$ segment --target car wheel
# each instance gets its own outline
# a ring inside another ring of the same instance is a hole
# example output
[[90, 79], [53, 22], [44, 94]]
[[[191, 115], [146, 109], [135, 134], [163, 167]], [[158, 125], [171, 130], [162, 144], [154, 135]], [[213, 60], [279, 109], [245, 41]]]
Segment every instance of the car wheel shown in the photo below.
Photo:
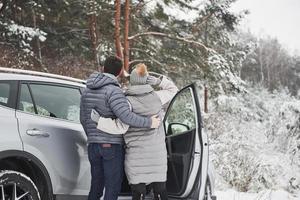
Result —
[[27, 176], [21, 173], [14, 171], [0, 171], [0, 199], [3, 200], [40, 200], [40, 197], [39, 192], [37, 188], [31, 179]]

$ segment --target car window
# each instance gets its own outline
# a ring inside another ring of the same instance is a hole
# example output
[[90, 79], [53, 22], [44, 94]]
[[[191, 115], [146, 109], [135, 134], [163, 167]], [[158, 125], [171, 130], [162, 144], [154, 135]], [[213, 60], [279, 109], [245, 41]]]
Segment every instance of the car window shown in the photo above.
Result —
[[80, 100], [80, 93], [79, 89], [60, 86], [48, 85], [30, 84], [30, 88], [32, 93], [34, 104], [35, 102], [37, 113], [38, 115], [45, 116], [62, 119], [73, 121], [75, 122], [79, 122]]
[[6, 105], [8, 105], [8, 101], [10, 89], [10, 84], [8, 83], [0, 83], [0, 105], [8, 106]]
[[187, 131], [192, 130], [196, 128], [196, 108], [195, 106], [193, 94], [191, 88], [187, 88], [179, 93], [175, 98], [171, 105], [170, 105], [166, 118], [165, 122], [166, 134], [169, 135], [176, 135], [181, 134]]
[[28, 87], [27, 84], [21, 84], [20, 99], [18, 106], [18, 109], [25, 112], [32, 113], [34, 114], [35, 112], [35, 110], [31, 95]]

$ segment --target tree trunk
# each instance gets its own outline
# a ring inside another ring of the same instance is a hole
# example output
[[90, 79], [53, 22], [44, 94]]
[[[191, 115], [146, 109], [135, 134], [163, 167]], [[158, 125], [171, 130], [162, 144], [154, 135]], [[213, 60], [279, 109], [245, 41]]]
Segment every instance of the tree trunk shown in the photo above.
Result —
[[98, 66], [98, 57], [97, 50], [98, 42], [97, 25], [97, 18], [95, 13], [92, 13], [88, 15], [89, 25], [89, 29], [90, 37], [92, 45], [92, 49], [93, 53], [94, 61], [95, 68], [99, 67]]
[[[36, 51], [35, 55], [36, 54], [41, 65], [41, 66], [43, 65], [42, 58], [41, 48], [40, 41], [38, 37], [35, 37], [36, 43]], [[36, 14], [34, 8], [32, 8], [32, 12], [33, 24], [35, 30], [37, 29]]]
[[261, 75], [260, 79], [261, 77], [260, 81], [261, 85], [264, 85], [264, 77], [263, 62], [263, 56], [262, 51], [263, 53], [262, 46], [260, 46], [259, 49], [259, 55], [260, 69], [260, 77]]
[[121, 8], [121, 4], [120, 0], [115, 0], [115, 35], [114, 33], [115, 41], [116, 55], [121, 58], [123, 58], [121, 42], [120, 37], [120, 24]]
[[207, 113], [208, 113], [208, 89], [206, 85], [204, 87], [204, 112]]
[[124, 70], [128, 72], [129, 70], [129, 41], [128, 37], [129, 33], [129, 26], [130, 20], [129, 22], [130, 10], [130, 0], [125, 0], [125, 18], [124, 35]]
[[16, 4], [16, 0], [12, 0], [12, 4], [11, 8], [13, 21], [16, 22], [16, 17], [17, 19], [16, 15], [17, 5]]
[[269, 59], [266, 64], [267, 76], [267, 86], [270, 90], [271, 89], [271, 85], [270, 72], [270, 64]]

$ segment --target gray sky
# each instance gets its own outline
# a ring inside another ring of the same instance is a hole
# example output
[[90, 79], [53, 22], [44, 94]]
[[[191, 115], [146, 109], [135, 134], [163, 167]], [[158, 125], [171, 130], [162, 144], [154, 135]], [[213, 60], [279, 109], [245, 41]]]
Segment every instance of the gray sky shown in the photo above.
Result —
[[248, 29], [252, 32], [258, 36], [271, 35], [269, 36], [277, 37], [281, 44], [288, 48], [291, 53], [296, 53], [300, 54], [300, 0], [238, 0], [233, 6], [233, 11], [240, 11], [246, 9], [250, 10], [250, 14], [244, 19], [242, 24], [242, 28]]

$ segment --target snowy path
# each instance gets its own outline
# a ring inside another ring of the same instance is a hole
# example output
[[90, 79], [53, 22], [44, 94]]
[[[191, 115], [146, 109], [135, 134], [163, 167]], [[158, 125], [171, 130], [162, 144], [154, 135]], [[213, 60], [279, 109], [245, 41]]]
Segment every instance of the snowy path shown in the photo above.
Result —
[[218, 191], [216, 192], [217, 198], [219, 200], [300, 200], [300, 194], [297, 195], [299, 196], [293, 196], [287, 192], [282, 190], [276, 190], [278, 191], [270, 190], [263, 191], [259, 193], [245, 193], [239, 192], [232, 190], [228, 190], [226, 191]]

